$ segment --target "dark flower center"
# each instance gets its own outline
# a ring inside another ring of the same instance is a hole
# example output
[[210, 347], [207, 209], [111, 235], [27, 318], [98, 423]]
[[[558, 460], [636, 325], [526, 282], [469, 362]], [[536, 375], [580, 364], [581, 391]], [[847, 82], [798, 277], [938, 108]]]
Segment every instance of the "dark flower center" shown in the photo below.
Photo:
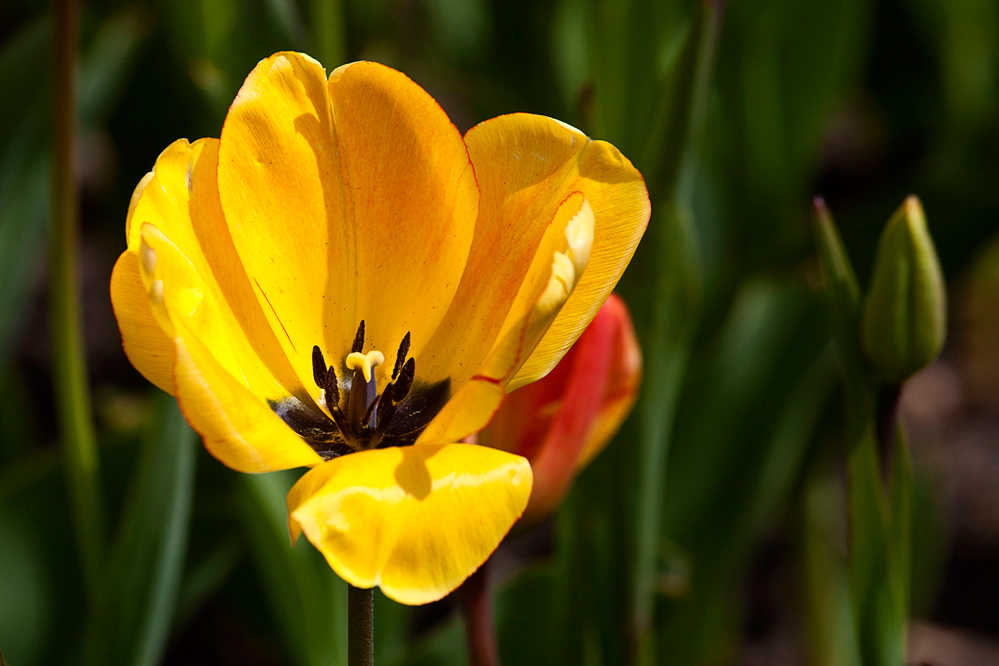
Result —
[[344, 374], [338, 377], [335, 366], [327, 367], [322, 352], [318, 346], [313, 347], [313, 379], [322, 392], [321, 400], [325, 411], [306, 396], [304, 400], [293, 396], [271, 403], [271, 408], [326, 460], [354, 451], [412, 444], [450, 397], [449, 380], [414, 387], [415, 360], [409, 357], [410, 333], [405, 335], [399, 346], [390, 382], [379, 394], [373, 369], [384, 361], [383, 355], [375, 350], [363, 355], [365, 333], [363, 319], [357, 330], [350, 354], [346, 357]]

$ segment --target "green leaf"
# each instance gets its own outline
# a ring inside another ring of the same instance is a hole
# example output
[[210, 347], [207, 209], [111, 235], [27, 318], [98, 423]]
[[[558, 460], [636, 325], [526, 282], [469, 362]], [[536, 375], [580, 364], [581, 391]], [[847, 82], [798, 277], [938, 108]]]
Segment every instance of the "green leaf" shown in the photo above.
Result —
[[[757, 479], [754, 490], [747, 503], [749, 519], [744, 522], [745, 527], [757, 534], [761, 533], [778, 510], [791, 495], [791, 487], [798, 477], [818, 421], [832, 394], [836, 378], [835, 356], [830, 343], [819, 355], [803, 375], [784, 407], [767, 446], [766, 456]], [[752, 535], [746, 535], [747, 546]]]
[[292, 548], [288, 531], [286, 496], [297, 477], [294, 472], [279, 472], [261, 475], [239, 475], [237, 497], [240, 519], [274, 616], [287, 651], [293, 662], [300, 666], [346, 666], [346, 583], [339, 579], [322, 557], [304, 537]]
[[[279, 29], [280, 36], [291, 46], [298, 49], [303, 48], [304, 40], [303, 23], [298, 8], [293, 0], [266, 0], [265, 5], [270, 22]], [[331, 66], [326, 67], [331, 70]]]
[[24, 512], [12, 503], [0, 506], [0, 613], [0, 645], [14, 664], [40, 664], [46, 649], [46, 635], [52, 623], [54, 601], [44, 555], [44, 545], [37, 537]]
[[692, 142], [696, 141], [706, 113], [708, 95], [720, 33], [723, 9], [721, 2], [703, 1], [696, 6], [680, 48], [657, 92], [656, 112], [648, 127], [648, 136], [643, 143], [643, 152], [637, 156], [640, 164], [644, 165], [643, 173], [656, 199], [663, 197], [669, 198], [678, 186], [685, 154]]
[[643, 658], [647, 664], [653, 662], [649, 632], [652, 618], [656, 557], [660, 541], [666, 465], [675, 414], [699, 320], [702, 294], [696, 233], [687, 212], [674, 203], [659, 215], [663, 225], [662, 248], [667, 259], [658, 273], [650, 332], [645, 336], [646, 380], [639, 412], [641, 416], [635, 535], [634, 592], [634, 628], [645, 653]]
[[[643, 663], [655, 662], [651, 632], [656, 558], [659, 544], [666, 466], [675, 413], [700, 317], [703, 298], [703, 273], [700, 261], [699, 241], [689, 204], [689, 192], [678, 192], [681, 170], [691, 168], [687, 151], [703, 114], [721, 18], [720, 4], [706, 1], [697, 5], [678, 57], [670, 61], [666, 76], [646, 83], [621, 100], [610, 101], [606, 93], [602, 98], [613, 113], [603, 121], [628, 123], [623, 114], [629, 111], [618, 106], [624, 99], [639, 108], [645, 103], [643, 89], [654, 98], [647, 137], [643, 137], [645, 159], [641, 159], [653, 198], [661, 204], [647, 244], [652, 244], [656, 257], [650, 306], [651, 321], [640, 329], [646, 356], [646, 385], [642, 393], [634, 552], [632, 629], [638, 641], [639, 660]], [[619, 8], [599, 5], [611, 24], [637, 20], [628, 36], [633, 72], [657, 72], [654, 55], [665, 41], [660, 27], [655, 23], [656, 11], [646, 3], [635, 3], [633, 13], [619, 14]], [[594, 61], [608, 57], [606, 41], [616, 33], [601, 30], [594, 35]], [[613, 90], [620, 82], [609, 80], [610, 73], [604, 72], [603, 85]], [[635, 299], [632, 306], [641, 307], [644, 300]]]
[[873, 424], [863, 439], [851, 451], [848, 463], [848, 495], [850, 550], [850, 578], [857, 632], [864, 664], [874, 666], [904, 666], [910, 587], [911, 557], [911, 526], [913, 485], [911, 463], [901, 428], [896, 443], [891, 482], [886, 496], [881, 477], [881, 470], [874, 444]]
[[749, 566], [756, 543], [774, 526], [801, 474], [817, 424], [835, 387], [836, 365], [825, 332], [815, 324], [821, 308], [810, 292], [796, 283], [756, 278], [742, 284], [706, 363], [694, 365], [680, 405], [666, 485], [663, 533], [667, 541], [662, 556], [663, 597], [658, 601], [658, 663], [695, 664], [727, 659], [739, 630], [740, 595], [733, 593]]
[[229, 534], [222, 538], [208, 554], [199, 562], [189, 563], [177, 604], [176, 626], [181, 627], [189, 620], [205, 601], [211, 598], [222, 586], [236, 568], [243, 552], [242, 544], [236, 534]]
[[140, 7], [129, 7], [110, 16], [101, 23], [89, 46], [81, 56], [81, 67], [77, 93], [78, 115], [81, 125], [85, 129], [99, 125], [108, 115], [127, 81], [142, 45], [151, 32], [150, 21]]
[[[38, 259], [43, 253], [48, 227], [50, 174], [47, 141], [49, 112], [48, 97], [48, 53], [50, 29], [47, 19], [38, 19], [7, 43], [0, 55], [0, 89], [7, 91], [19, 103], [0, 105], [0, 263], [0, 331], [0, 374], [7, 362], [14, 338], [23, 322], [24, 307], [37, 274]], [[148, 28], [142, 13], [126, 9], [104, 20], [82, 55], [77, 100], [81, 125], [85, 130], [97, 126], [107, 117], [118, 93], [123, 87]]]
[[816, 248], [822, 277], [827, 310], [835, 340], [844, 363], [849, 367], [862, 364], [859, 346], [859, 331], [858, 324], [860, 315], [861, 291], [851, 262], [828, 207], [820, 197], [814, 200], [815, 213], [814, 226]]
[[[667, 78], [661, 54], [666, 47], [670, 31], [675, 29], [683, 15], [677, 3], [646, 0], [589, 0], [586, 7], [587, 29], [586, 41], [589, 46], [588, 70], [593, 84], [594, 96], [589, 130], [597, 137], [609, 140], [626, 154], [637, 157], [648, 139], [645, 130], [653, 125], [661, 89]], [[638, 168], [643, 171], [647, 165], [639, 163]]]
[[112, 663], [151, 666], [160, 663], [172, 627], [184, 568], [193, 497], [197, 443], [195, 434], [187, 425], [175, 401], [164, 394], [159, 397], [161, 415], [154, 435], [147, 438], [141, 449], [114, 542], [107, 561], [106, 578], [98, 613], [89, 630], [85, 650], [85, 663], [98, 664]]
[[888, 533], [889, 523], [888, 508], [882, 487], [880, 467], [876, 449], [873, 423], [864, 428], [860, 441], [851, 441], [848, 462], [848, 518], [850, 565], [850, 581], [857, 632], [864, 664], [872, 666], [887, 666], [882, 651], [885, 622], [890, 619], [890, 585], [888, 581]]
[[46, 92], [49, 32], [48, 21], [38, 20], [8, 42], [0, 55], [0, 88], [19, 100], [17, 104], [4, 104], [0, 110], [0, 234], [0, 300], [4, 305], [0, 312], [0, 374], [4, 370], [14, 338], [23, 323], [23, 315], [29, 291], [37, 275], [37, 268], [48, 221], [49, 166], [46, 143], [48, 109]]
[[[31, 100], [42, 95], [46, 86], [38, 83], [47, 82], [48, 70], [48, 51], [50, 28], [48, 20], [43, 17], [31, 22], [19, 32], [9, 37], [0, 52], [0, 80], [9, 94], [16, 95], [19, 103], [0, 105], [0, 150], [7, 151], [12, 137], [17, 133], [21, 121], [30, 116], [28, 107]], [[47, 117], [40, 118], [43, 124]]]
[[748, 246], [745, 251], [766, 257], [798, 255], [807, 239], [805, 227], [800, 224], [802, 198], [808, 195], [820, 162], [821, 147], [832, 116], [841, 111], [849, 93], [859, 85], [874, 5], [863, 0], [826, 0], [822, 2], [799, 2], [795, 0], [747, 0], [726, 3], [725, 48], [721, 51], [718, 66], [718, 98], [709, 137], [718, 137], [716, 167], [725, 172], [728, 197], [739, 212], [739, 225], [731, 231]]

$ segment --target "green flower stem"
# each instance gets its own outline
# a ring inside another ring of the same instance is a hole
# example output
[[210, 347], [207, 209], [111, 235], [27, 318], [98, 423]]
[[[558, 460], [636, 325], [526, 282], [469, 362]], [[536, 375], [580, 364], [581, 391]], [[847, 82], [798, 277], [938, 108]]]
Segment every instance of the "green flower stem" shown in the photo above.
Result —
[[53, 354], [54, 380], [60, 432], [65, 453], [73, 519], [83, 572], [84, 586], [92, 604], [95, 600], [99, 584], [100, 563], [105, 540], [105, 526], [96, 440], [92, 418], [80, 313], [79, 286], [77, 282], [78, 213], [73, 173], [73, 142], [75, 119], [74, 93], [77, 43], [77, 8], [74, 0], [54, 0], [54, 28], [52, 42], [52, 92], [53, 108], [51, 141], [52, 161], [52, 224], [50, 245], [50, 323]]
[[848, 451], [847, 491], [849, 542], [849, 577], [854, 627], [863, 666], [903, 666], [908, 590], [908, 552], [910, 547], [911, 475], [904, 441], [899, 440], [888, 498], [883, 477], [882, 456], [887, 459], [887, 445], [896, 422], [897, 387], [883, 387], [879, 398], [879, 385], [869, 370], [860, 349], [860, 330], [861, 294], [853, 269], [828, 209], [820, 198], [815, 200], [816, 241], [830, 323], [839, 353], [844, 382], [845, 437]]
[[898, 421], [898, 408], [901, 392], [901, 384], [885, 384], [880, 387], [878, 395], [877, 414], [877, 427], [879, 447], [882, 463], [892, 459], [891, 452], [895, 443], [895, 433]]
[[491, 601], [488, 584], [488, 559], [461, 587], [461, 602], [465, 623], [470, 666], [500, 666]]
[[315, 55], [329, 72], [344, 63], [346, 59], [346, 53], [344, 33], [343, 8], [342, 0], [312, 0], [312, 31], [315, 48]]
[[373, 666], [374, 662], [373, 627], [373, 589], [362, 589], [349, 585], [348, 590], [348, 666]]

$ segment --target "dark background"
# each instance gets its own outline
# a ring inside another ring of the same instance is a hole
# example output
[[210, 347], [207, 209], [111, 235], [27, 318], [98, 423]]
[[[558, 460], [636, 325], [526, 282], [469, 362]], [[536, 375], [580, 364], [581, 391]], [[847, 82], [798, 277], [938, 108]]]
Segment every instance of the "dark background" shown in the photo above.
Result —
[[[686, 1], [640, 2], [489, 0], [215, 0], [82, 3], [77, 172], [81, 205], [81, 262], [86, 345], [111, 526], [141, 485], [155, 483], [158, 467], [139, 477], [142, 448], [170, 418], [171, 405], [125, 359], [108, 297], [111, 267], [124, 246], [124, 220], [132, 188], [173, 139], [215, 136], [243, 78], [261, 58], [281, 49], [306, 50], [331, 70], [343, 62], [369, 58], [400, 69], [435, 96], [461, 130], [499, 114], [523, 110], [559, 118], [616, 144], [646, 174], [652, 193], [677, 192], [668, 203], [654, 197], [651, 228], [619, 290], [631, 306], [647, 354], [661, 344], [667, 357], [686, 359], [665, 419], [670, 442], [665, 473], [651, 496], [637, 482], [644, 453], [636, 417], [582, 476], [552, 523], [502, 548], [495, 558], [496, 612], [501, 651], [507, 664], [626, 664], [635, 543], [651, 528], [656, 550], [654, 620], [658, 664], [847, 664], [822, 644], [823, 605], [832, 607], [845, 547], [843, 447], [837, 369], [821, 304], [809, 224], [811, 197], [822, 193], [836, 217], [863, 287], [883, 224], [909, 193], [920, 195], [948, 282], [950, 330], [943, 355], [904, 387], [902, 403], [916, 470], [910, 662], [943, 665], [999, 664], [999, 4], [988, 0], [734, 0], [725, 6], [709, 89], [675, 182], [662, 174], [660, 155], [676, 149], [657, 136], [656, 92], [666, 83], [698, 6]], [[48, 137], [48, 8], [45, 3], [7, 0], [0, 5], [0, 648], [12, 666], [77, 662], [87, 629], [56, 428], [47, 319]], [[295, 475], [242, 478], [197, 447], [189, 537], [176, 563], [181, 572], [174, 612], [160, 621], [168, 641], [156, 654], [169, 664], [342, 664], [342, 621], [332, 609], [342, 586], [305, 541], [290, 551], [284, 531], [283, 495]], [[378, 664], [464, 663], [464, 641], [453, 600], [410, 610], [376, 595]], [[653, 312], [685, 301], [651, 285], [675, 266], [693, 314], [670, 337], [654, 338]], [[828, 596], [809, 592], [802, 570], [821, 552], [829, 557]], [[659, 238], [673, 214], [686, 221], [682, 243]], [[660, 511], [651, 527], [641, 521], [650, 500]], [[646, 371], [646, 392], [664, 384]]]

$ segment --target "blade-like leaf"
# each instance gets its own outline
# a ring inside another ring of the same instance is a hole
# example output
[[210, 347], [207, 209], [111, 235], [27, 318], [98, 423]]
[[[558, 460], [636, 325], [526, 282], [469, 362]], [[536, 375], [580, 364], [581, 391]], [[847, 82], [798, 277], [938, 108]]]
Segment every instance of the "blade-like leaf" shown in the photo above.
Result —
[[107, 577], [97, 618], [91, 626], [86, 645], [86, 663], [97, 664], [111, 663], [147, 666], [159, 664], [173, 623], [185, 561], [193, 495], [196, 455], [196, 436], [186, 423], [175, 401], [164, 394], [159, 399], [161, 416], [154, 434], [145, 440], [135, 467], [129, 492], [108, 561]]
[[747, 281], [738, 293], [707, 366], [690, 377], [680, 408], [666, 486], [664, 535], [672, 542], [663, 552], [662, 590], [674, 599], [661, 598], [658, 607], [658, 647], [660, 663], [694, 664], [724, 659], [724, 648], [738, 633], [739, 581], [749, 568], [755, 544], [774, 525], [801, 475], [815, 428], [835, 387], [836, 365], [825, 332], [814, 325], [821, 308], [810, 292], [793, 283], [758, 278]]
[[236, 534], [227, 534], [201, 561], [189, 563], [177, 604], [176, 624], [179, 628], [186, 623], [207, 599], [219, 590], [239, 563], [243, 551], [241, 542]]
[[346, 583], [340, 580], [315, 549], [303, 538], [293, 549], [288, 532], [286, 496], [296, 478], [293, 471], [260, 475], [240, 475], [237, 494], [239, 513], [250, 548], [285, 646], [294, 663], [300, 666], [346, 666]]
[[23, 321], [24, 306], [31, 285], [38, 276], [37, 268], [48, 219], [49, 164], [46, 146], [47, 95], [44, 83], [47, 79], [49, 28], [47, 21], [39, 20], [9, 41], [0, 54], [0, 88], [18, 99], [18, 104], [0, 104], [0, 304], [0, 373], [8, 361], [13, 339]]
[[82, 55], [80, 77], [77, 95], [78, 114], [81, 126], [85, 129], [98, 125], [109, 113], [123, 88], [141, 47], [150, 30], [149, 21], [139, 7], [133, 7], [113, 14], [101, 23], [89, 46]]
[[[661, 259], [655, 262], [654, 290], [650, 307], [651, 317], [648, 327], [641, 327], [647, 358], [646, 375], [649, 379], [642, 396], [634, 554], [632, 622], [641, 663], [653, 663], [651, 628], [656, 555], [660, 539], [664, 480], [674, 417], [695, 335], [698, 330], [704, 279], [700, 260], [699, 238], [690, 213], [689, 197], [678, 192], [681, 171], [692, 168], [688, 156], [703, 115], [721, 17], [721, 2], [702, 2], [697, 6], [680, 54], [669, 70], [667, 80], [651, 86], [658, 98], [655, 115], [651, 118], [653, 139], [644, 147], [652, 152], [646, 162], [651, 173], [650, 189], [660, 206], [658, 230], [653, 230], [650, 241]], [[660, 34], [646, 39], [661, 41]], [[646, 30], [656, 30], [656, 26], [646, 26]]]
[[[641, 408], [641, 437], [635, 539], [634, 589], [634, 629], [641, 645], [649, 645], [647, 632], [650, 626], [653, 601], [656, 555], [661, 537], [662, 509], [666, 464], [675, 413], [700, 315], [701, 287], [696, 233], [686, 212], [674, 203], [659, 216], [664, 223], [662, 248], [669, 252], [665, 267], [659, 271], [657, 296], [653, 304], [653, 319], [645, 348], [647, 368]], [[653, 659], [647, 652], [643, 658], [648, 663]]]
[[[48, 92], [48, 50], [50, 30], [47, 19], [39, 19], [8, 43], [0, 54], [0, 87], [19, 103], [0, 105], [0, 303], [5, 304], [0, 310], [0, 373], [8, 360], [11, 343], [23, 320], [24, 306], [32, 285], [38, 277], [39, 256], [43, 253], [49, 219], [49, 164], [47, 144]], [[104, 20], [82, 56], [78, 92], [78, 114], [83, 130], [99, 125], [107, 116], [118, 93], [122, 88], [148, 29], [142, 13], [126, 9]]]

